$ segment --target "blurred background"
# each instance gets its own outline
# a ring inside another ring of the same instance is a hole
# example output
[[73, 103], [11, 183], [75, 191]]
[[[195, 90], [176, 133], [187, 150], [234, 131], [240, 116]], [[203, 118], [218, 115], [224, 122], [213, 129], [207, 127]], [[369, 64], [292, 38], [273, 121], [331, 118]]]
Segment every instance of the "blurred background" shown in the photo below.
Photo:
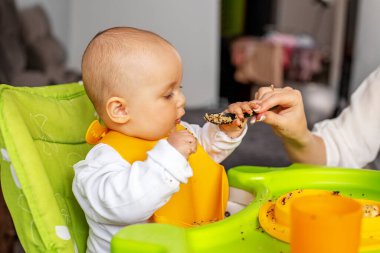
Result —
[[[218, 107], [223, 103], [250, 99], [252, 93], [260, 86], [273, 83], [277, 86], [289, 85], [299, 88], [305, 95], [305, 102], [311, 122], [330, 116], [339, 107], [345, 106], [347, 97], [380, 62], [380, 36], [375, 36], [377, 24], [380, 18], [377, 14], [380, 9], [380, 2], [375, 0], [198, 0], [185, 1], [165, 0], [158, 1], [146, 0], [111, 0], [106, 2], [99, 0], [66, 1], [52, 0], [1, 0], [1, 31], [2, 43], [0, 56], [11, 63], [2, 61], [0, 71], [0, 81], [16, 85], [38, 85], [59, 83], [79, 79], [81, 56], [88, 42], [98, 31], [113, 26], [133, 26], [154, 31], [171, 41], [177, 48], [183, 58], [184, 66], [184, 91], [188, 101], [188, 108]], [[41, 70], [51, 76], [46, 79], [35, 77], [36, 70]], [[22, 79], [20, 73], [30, 69], [34, 73]], [[52, 70], [54, 64], [61, 65], [59, 70]], [[323, 96], [323, 106], [319, 100]]]
[[[310, 129], [315, 122], [336, 116], [349, 102], [349, 96], [360, 84], [362, 80], [380, 64], [380, 38], [378, 29], [380, 22], [380, 1], [376, 0], [176, 0], [80, 0], [0, 0], [0, 82], [18, 86], [32, 86], [51, 85], [81, 80], [80, 67], [81, 56], [87, 44], [98, 31], [114, 26], [131, 26], [153, 31], [168, 39], [178, 50], [183, 59], [184, 71], [183, 85], [188, 108], [185, 120], [202, 125], [204, 112], [219, 112], [229, 103], [241, 100], [250, 100], [259, 87], [273, 84], [277, 87], [290, 86], [301, 90]], [[260, 123], [251, 126], [242, 144], [223, 164], [228, 169], [236, 165], [286, 166], [290, 164], [280, 141], [266, 125]], [[13, 238], [17, 238], [9, 220], [4, 203], [0, 199], [0, 252], [23, 252]]]

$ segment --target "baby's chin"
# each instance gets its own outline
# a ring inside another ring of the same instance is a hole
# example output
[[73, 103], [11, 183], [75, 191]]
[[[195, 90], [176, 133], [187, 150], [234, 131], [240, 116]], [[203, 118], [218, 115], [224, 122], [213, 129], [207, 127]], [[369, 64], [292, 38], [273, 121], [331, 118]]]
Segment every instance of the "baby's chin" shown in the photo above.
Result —
[[168, 131], [165, 137], [167, 137], [172, 133], [176, 131], [176, 127], [178, 123], [176, 122], [177, 123], [173, 124], [172, 128]]

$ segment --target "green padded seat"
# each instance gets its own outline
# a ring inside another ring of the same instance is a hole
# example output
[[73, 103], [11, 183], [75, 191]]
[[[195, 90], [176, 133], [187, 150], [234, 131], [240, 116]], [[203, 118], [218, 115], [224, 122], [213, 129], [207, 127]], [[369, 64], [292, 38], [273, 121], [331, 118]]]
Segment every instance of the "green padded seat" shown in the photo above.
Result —
[[85, 252], [88, 229], [84, 214], [74, 196], [71, 187], [74, 174], [73, 164], [84, 158], [91, 147], [86, 143], [84, 138], [87, 127], [97, 116], [93, 107], [80, 83], [72, 83], [59, 85], [40, 87], [15, 87], [7, 85], [0, 85], [0, 113], [1, 183], [4, 197], [13, 219], [17, 233], [25, 252]]

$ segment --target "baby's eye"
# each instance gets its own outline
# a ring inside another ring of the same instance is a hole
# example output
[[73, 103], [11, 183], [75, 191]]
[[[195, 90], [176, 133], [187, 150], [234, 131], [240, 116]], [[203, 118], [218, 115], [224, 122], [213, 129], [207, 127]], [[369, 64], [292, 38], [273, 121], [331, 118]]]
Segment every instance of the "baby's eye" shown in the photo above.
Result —
[[166, 99], [171, 99], [173, 97], [174, 93], [175, 92], [171, 92], [163, 97]]

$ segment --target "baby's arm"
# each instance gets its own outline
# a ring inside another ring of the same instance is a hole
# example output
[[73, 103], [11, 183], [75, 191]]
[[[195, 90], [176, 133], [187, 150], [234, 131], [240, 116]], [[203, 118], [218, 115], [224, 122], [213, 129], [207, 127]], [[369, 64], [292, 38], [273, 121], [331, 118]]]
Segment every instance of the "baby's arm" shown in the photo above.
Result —
[[187, 128], [193, 132], [198, 139], [202, 146], [209, 155], [217, 162], [221, 162], [233, 152], [240, 144], [247, 130], [247, 120], [244, 116], [244, 113], [252, 114], [252, 108], [256, 108], [255, 107], [254, 103], [248, 102], [239, 102], [229, 105], [225, 112], [228, 113], [232, 113], [237, 116], [235, 120], [230, 124], [215, 125], [208, 122], [202, 127], [192, 124], [191, 125], [184, 122], [183, 123]]
[[[321, 138], [313, 134], [308, 130], [301, 93], [297, 90], [288, 87], [281, 89], [272, 89], [268, 87], [261, 87], [255, 95], [255, 103], [258, 103], [259, 107], [254, 110], [259, 114], [256, 117], [258, 121], [262, 121], [272, 126], [275, 132], [282, 140], [290, 159], [295, 162], [319, 164], [326, 165], [326, 154], [324, 142]], [[269, 110], [276, 106], [277, 106], [275, 110]]]
[[137, 162], [130, 164], [126, 161], [113, 149], [109, 146], [104, 144], [99, 144], [93, 148], [85, 159], [74, 166], [75, 174], [73, 185], [73, 191], [78, 201], [88, 216], [96, 222], [119, 225], [127, 225], [146, 221], [155, 211], [166, 203], [174, 193], [178, 191], [180, 183], [186, 183], [188, 178], [192, 176], [192, 171], [186, 159], [171, 145], [165, 140], [161, 140], [153, 149], [148, 152], [148, 156], [145, 161]]
[[219, 129], [219, 126], [208, 122], [203, 125], [203, 127], [195, 124], [189, 124], [186, 122], [181, 122], [186, 128], [194, 134], [204, 149], [213, 159], [215, 161], [220, 163], [234, 151], [240, 144], [247, 131], [247, 126], [242, 128], [242, 133], [236, 138], [232, 138], [227, 135]]

